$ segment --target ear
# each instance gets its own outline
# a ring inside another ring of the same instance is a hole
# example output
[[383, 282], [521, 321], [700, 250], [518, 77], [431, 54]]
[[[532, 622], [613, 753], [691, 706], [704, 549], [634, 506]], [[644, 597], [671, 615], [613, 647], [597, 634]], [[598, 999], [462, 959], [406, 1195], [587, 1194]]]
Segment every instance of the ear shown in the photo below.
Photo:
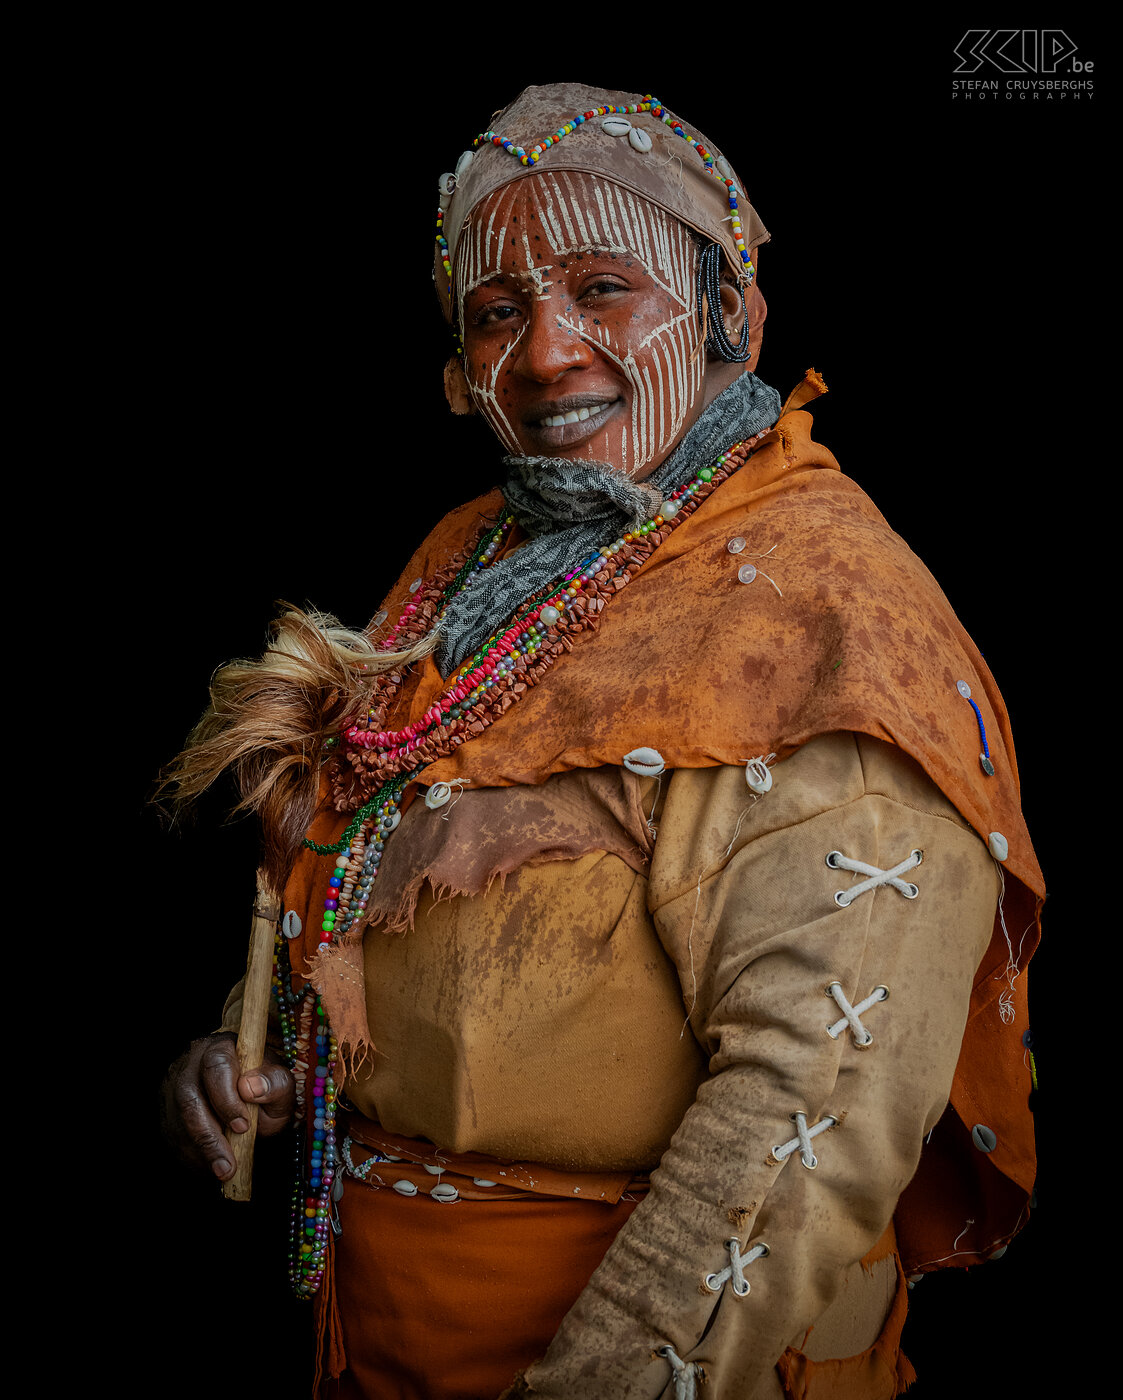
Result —
[[452, 356], [446, 363], [444, 370], [444, 389], [446, 399], [453, 413], [459, 416], [471, 415], [477, 412], [460, 357]]
[[734, 283], [723, 275], [720, 282], [721, 311], [728, 338], [733, 345], [739, 344], [745, 321], [745, 300]]

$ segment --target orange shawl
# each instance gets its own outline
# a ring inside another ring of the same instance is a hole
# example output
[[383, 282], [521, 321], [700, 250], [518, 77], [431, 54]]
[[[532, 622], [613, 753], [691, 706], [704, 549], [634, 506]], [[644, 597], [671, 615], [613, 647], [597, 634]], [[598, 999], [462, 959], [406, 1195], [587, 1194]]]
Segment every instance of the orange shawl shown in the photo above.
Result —
[[[912, 1268], [934, 1263], [971, 1213], [998, 1220], [994, 1236], [1011, 1234], [1022, 1224], [1035, 1170], [1028, 1059], [1021, 1037], [1029, 1026], [1023, 969], [1036, 944], [1043, 881], [1021, 812], [1018, 775], [1008, 717], [991, 673], [932, 576], [828, 451], [811, 439], [812, 416], [799, 407], [824, 389], [811, 371], [753, 457], [658, 548], [630, 585], [601, 613], [598, 631], [581, 635], [544, 678], [486, 732], [423, 770], [424, 783], [462, 779], [475, 787], [541, 783], [554, 772], [616, 763], [640, 745], [658, 749], [668, 769], [740, 764], [757, 755], [787, 756], [814, 736], [835, 731], [858, 731], [898, 745], [916, 760], [984, 841], [998, 831], [1008, 843], [1005, 892], [989, 950], [978, 972], [951, 1103], [959, 1122], [936, 1137], [955, 1144], [928, 1151], [897, 1215], [902, 1254]], [[430, 575], [503, 509], [497, 490], [448, 514], [413, 556], [385, 605], [395, 619], [413, 578]], [[366, 1039], [362, 999], [344, 991], [360, 973], [361, 954], [351, 947], [317, 960], [313, 976], [339, 1037], [358, 1049]], [[443, 688], [431, 656], [406, 681], [386, 727], [419, 719]], [[285, 904], [303, 909], [311, 881], [322, 890], [328, 859], [303, 856], [291, 879]], [[986, 726], [995, 776], [983, 774], [975, 712], [956, 687], [967, 682]], [[309, 834], [318, 842], [333, 840], [346, 819], [324, 808]], [[998, 1143], [987, 1153], [970, 1144], [974, 1125], [990, 1127]], [[749, 562], [759, 570], [751, 584], [738, 582], [738, 568]], [[726, 544], [737, 535], [746, 540], [743, 552], [731, 555]], [[965, 1253], [939, 1262], [974, 1263], [978, 1256]]]

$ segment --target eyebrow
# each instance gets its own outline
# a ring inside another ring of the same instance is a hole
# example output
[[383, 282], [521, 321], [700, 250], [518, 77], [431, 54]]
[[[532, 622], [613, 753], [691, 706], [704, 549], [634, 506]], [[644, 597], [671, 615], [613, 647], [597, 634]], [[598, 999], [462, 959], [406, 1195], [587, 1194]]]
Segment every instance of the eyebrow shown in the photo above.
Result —
[[541, 285], [542, 274], [553, 270], [554, 264], [546, 264], [536, 268], [513, 271], [499, 269], [483, 274], [464, 289], [463, 296], [467, 297], [477, 290], [501, 279], [509, 280], [520, 290], [535, 290]]
[[638, 259], [640, 255], [623, 245], [610, 244], [602, 242], [594, 242], [579, 246], [567, 252], [566, 256], [589, 254], [617, 254], [630, 255]]

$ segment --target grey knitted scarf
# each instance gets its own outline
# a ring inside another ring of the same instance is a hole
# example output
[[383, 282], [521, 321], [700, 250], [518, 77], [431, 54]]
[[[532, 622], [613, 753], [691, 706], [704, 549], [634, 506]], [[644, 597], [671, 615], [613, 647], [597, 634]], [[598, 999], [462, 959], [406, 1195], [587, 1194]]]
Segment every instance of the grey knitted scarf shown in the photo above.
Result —
[[662, 500], [704, 466], [712, 464], [723, 450], [774, 425], [782, 405], [776, 391], [747, 371], [707, 407], [669, 457], [644, 482], [633, 482], [608, 463], [541, 457], [508, 457], [503, 460], [511, 474], [501, 490], [515, 519], [531, 538], [517, 552], [476, 575], [470, 588], [456, 598], [446, 611], [435, 659], [443, 675], [448, 675], [533, 593], [556, 580], [604, 544], [657, 513]]

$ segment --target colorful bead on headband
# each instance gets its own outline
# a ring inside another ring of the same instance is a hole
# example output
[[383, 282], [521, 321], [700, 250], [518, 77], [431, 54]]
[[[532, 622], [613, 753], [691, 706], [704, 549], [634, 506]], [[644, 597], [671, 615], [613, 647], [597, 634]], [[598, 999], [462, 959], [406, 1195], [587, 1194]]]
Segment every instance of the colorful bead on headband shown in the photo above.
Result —
[[[681, 123], [667, 112], [659, 100], [646, 94], [641, 103], [629, 105], [606, 105], [570, 118], [552, 134], [527, 150], [510, 139], [492, 131], [482, 133], [472, 142], [472, 149], [461, 154], [455, 171], [440, 176], [439, 191], [443, 201], [450, 199], [455, 192], [458, 180], [468, 166], [476, 148], [488, 143], [507, 152], [525, 166], [535, 166], [546, 150], [555, 145], [587, 121], [599, 117], [650, 112], [697, 151], [707, 172], [727, 187], [731, 223], [735, 244], [747, 274], [747, 283], [751, 285], [755, 271], [749, 251], [744, 242], [736, 189], [730, 168], [724, 158], [718, 159], [684, 129]], [[443, 233], [445, 208], [442, 202], [437, 215], [436, 240], [448, 284], [450, 311], [452, 303], [452, 271], [448, 245]], [[458, 343], [458, 354], [463, 352]]]

